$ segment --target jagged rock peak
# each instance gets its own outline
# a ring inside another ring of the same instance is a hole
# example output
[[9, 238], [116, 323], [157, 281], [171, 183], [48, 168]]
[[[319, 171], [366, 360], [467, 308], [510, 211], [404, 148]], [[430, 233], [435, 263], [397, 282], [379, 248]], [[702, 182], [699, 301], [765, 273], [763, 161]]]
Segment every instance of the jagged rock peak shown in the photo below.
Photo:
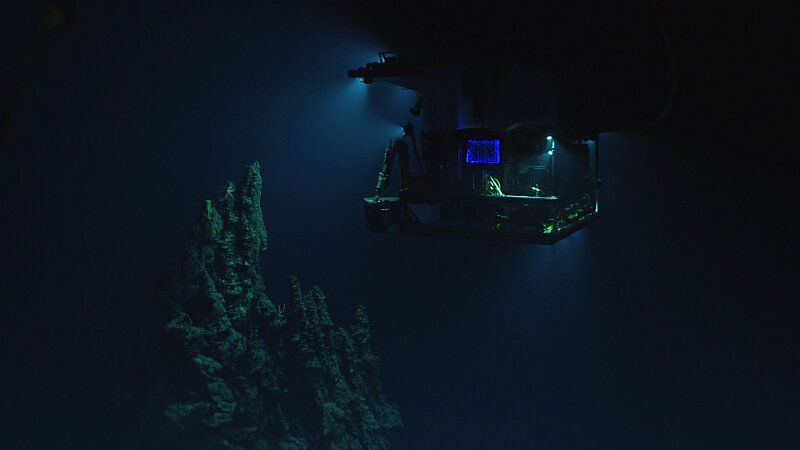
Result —
[[260, 204], [262, 187], [259, 163], [250, 164], [238, 185], [228, 184], [220, 214], [211, 200], [207, 201], [193, 228], [188, 251], [181, 263], [161, 275], [158, 296], [165, 308], [170, 345], [160, 389], [151, 403], [157, 409], [147, 414], [160, 441], [154, 446], [145, 434], [130, 448], [209, 449], [243, 450], [248, 449], [387, 449], [387, 431], [403, 425], [396, 407], [388, 402], [381, 389], [377, 357], [371, 353], [369, 323], [364, 307], [358, 306], [353, 324], [347, 329], [335, 326], [329, 314], [324, 292], [315, 286], [305, 293], [296, 277], [289, 277], [289, 305], [276, 306], [267, 296], [258, 264], [260, 253], [266, 249], [266, 236]]

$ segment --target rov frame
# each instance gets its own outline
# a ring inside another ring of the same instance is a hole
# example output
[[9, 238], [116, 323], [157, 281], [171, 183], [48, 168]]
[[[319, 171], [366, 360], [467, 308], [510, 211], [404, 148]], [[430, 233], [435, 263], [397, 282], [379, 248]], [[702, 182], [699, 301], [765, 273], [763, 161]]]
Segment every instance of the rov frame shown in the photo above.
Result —
[[520, 240], [543, 244], [552, 244], [581, 229], [599, 216], [599, 135], [562, 130], [552, 124], [528, 124], [503, 132], [475, 129], [422, 133], [422, 147], [423, 173], [414, 174], [408, 186], [404, 186], [396, 196], [376, 196], [364, 198], [365, 222], [369, 230], [379, 232], [409, 232]]

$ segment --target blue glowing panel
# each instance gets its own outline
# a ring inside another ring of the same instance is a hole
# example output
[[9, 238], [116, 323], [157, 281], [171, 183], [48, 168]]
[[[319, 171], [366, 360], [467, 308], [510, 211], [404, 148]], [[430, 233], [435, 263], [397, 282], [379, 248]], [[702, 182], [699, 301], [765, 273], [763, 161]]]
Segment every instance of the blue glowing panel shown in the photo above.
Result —
[[500, 142], [497, 138], [490, 140], [467, 140], [467, 150], [466, 159], [467, 163], [486, 164], [500, 164]]

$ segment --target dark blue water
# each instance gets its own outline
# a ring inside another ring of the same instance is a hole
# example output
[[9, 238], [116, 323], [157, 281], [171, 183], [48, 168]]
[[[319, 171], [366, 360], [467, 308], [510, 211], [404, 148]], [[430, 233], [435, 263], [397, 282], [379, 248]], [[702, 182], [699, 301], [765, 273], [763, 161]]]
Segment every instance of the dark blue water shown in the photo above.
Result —
[[[357, 304], [366, 304], [387, 397], [398, 405], [406, 425], [391, 437], [395, 449], [791, 448], [798, 440], [792, 429], [796, 390], [796, 290], [789, 285], [796, 242], [783, 239], [790, 232], [784, 211], [761, 199], [758, 186], [769, 188], [775, 175], [762, 164], [732, 165], [712, 157], [725, 145], [733, 156], [748, 155], [752, 143], [714, 134], [684, 134], [671, 130], [603, 134], [601, 220], [553, 247], [481, 240], [369, 234], [364, 230], [361, 198], [373, 191], [385, 141], [399, 132], [415, 94], [387, 85], [366, 86], [345, 77], [346, 70], [373, 60], [383, 45], [334, 12], [242, 3], [224, 7], [84, 6], [73, 25], [48, 41], [36, 63], [2, 145], [2, 373], [0, 448], [113, 448], [136, 415], [120, 401], [146, 374], [157, 353], [163, 325], [153, 301], [154, 277], [184, 251], [191, 223], [206, 198], [215, 199], [254, 159], [261, 162], [264, 180], [263, 208], [270, 243], [262, 267], [269, 296], [279, 305], [288, 299], [288, 275], [324, 288], [335, 323], [348, 324]], [[12, 57], [2, 79], [5, 96], [31, 42], [30, 24], [22, 20], [7, 27], [18, 39], [2, 44]]]

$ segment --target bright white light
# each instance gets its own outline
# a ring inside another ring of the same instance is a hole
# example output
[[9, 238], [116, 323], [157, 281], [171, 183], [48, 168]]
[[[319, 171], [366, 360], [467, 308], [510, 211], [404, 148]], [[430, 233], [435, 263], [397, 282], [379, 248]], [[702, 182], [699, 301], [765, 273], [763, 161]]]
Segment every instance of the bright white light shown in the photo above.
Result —
[[546, 153], [548, 153], [548, 155], [552, 156], [554, 152], [552, 151], [554, 150], [550, 150]]
[[546, 138], [547, 141], [552, 141], [553, 138], [551, 138], [553, 137], [548, 135]]

